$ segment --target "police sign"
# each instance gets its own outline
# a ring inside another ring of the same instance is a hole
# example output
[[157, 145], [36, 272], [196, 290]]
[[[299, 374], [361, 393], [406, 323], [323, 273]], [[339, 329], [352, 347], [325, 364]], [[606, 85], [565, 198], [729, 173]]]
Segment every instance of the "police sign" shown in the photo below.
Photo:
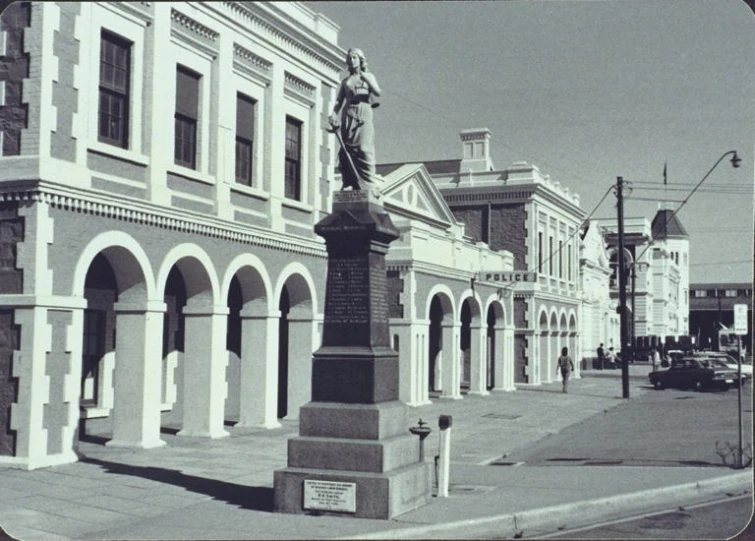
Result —
[[506, 272], [494, 271], [484, 271], [480, 273], [481, 277], [481, 280], [488, 282], [537, 282], [537, 272], [519, 271], [510, 271]]

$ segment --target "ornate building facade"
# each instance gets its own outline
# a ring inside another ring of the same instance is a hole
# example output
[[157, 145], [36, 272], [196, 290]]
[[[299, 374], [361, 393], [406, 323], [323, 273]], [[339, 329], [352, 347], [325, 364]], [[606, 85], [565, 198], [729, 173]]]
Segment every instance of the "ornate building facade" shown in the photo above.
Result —
[[[466, 232], [474, 241], [488, 245], [491, 249], [509, 252], [513, 255], [513, 273], [496, 266], [479, 268], [477, 279], [497, 283], [502, 295], [513, 297], [513, 330], [514, 381], [518, 384], [540, 384], [556, 380], [554, 365], [562, 347], [567, 347], [575, 358], [580, 348], [579, 327], [581, 300], [579, 228], [584, 217], [578, 196], [540, 171], [536, 166], [519, 162], [505, 169], [496, 169], [490, 154], [490, 131], [484, 128], [462, 131], [462, 158], [422, 163], [458, 221], [466, 224]], [[384, 164], [378, 170], [386, 175], [407, 164]]]
[[[181, 436], [215, 438], [229, 435], [229, 425], [275, 428], [311, 398], [311, 353], [320, 346], [327, 258], [323, 242], [312, 229], [329, 211], [334, 188], [335, 139], [325, 131], [346, 55], [337, 42], [338, 26], [302, 3], [206, 2], [17, 2], [3, 12], [0, 41], [5, 47], [0, 113], [3, 120], [0, 173], [0, 464], [30, 469], [74, 461], [80, 421], [101, 423], [109, 446], [162, 447], [161, 428], [173, 428]], [[478, 280], [477, 268], [514, 269], [514, 255], [471, 241], [424, 169], [397, 170], [385, 180], [385, 206], [403, 234], [388, 253], [391, 326], [394, 347], [401, 352], [402, 399], [412, 405], [426, 404], [435, 393], [452, 398], [514, 388], [514, 300], [494, 283]]]

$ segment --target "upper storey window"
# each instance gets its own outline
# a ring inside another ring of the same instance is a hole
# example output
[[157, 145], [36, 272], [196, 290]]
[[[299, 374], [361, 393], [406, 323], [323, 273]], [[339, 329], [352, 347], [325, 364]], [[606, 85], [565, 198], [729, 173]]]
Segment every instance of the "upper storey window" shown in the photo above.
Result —
[[290, 199], [299, 200], [301, 196], [301, 130], [302, 123], [293, 117], [287, 116], [286, 121], [285, 169], [285, 185], [284, 196]]
[[255, 100], [239, 93], [238, 92], [236, 100], [236, 110], [237, 114], [236, 119], [235, 178], [236, 182], [248, 186], [252, 186], [253, 182], [253, 147], [255, 115]]
[[101, 35], [100, 60], [99, 108], [98, 138], [101, 142], [124, 148], [128, 148], [129, 118], [131, 54], [132, 43], [110, 32], [102, 31]]
[[175, 121], [174, 160], [176, 164], [196, 170], [197, 144], [197, 131], [199, 111], [199, 83], [201, 75], [178, 64], [176, 75], [176, 96]]

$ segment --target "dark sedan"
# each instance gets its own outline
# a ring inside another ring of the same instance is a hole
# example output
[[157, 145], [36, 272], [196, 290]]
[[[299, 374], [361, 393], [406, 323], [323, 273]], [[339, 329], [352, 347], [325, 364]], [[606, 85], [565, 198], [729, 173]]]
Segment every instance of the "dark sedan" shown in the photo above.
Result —
[[738, 374], [731, 369], [714, 366], [692, 357], [684, 357], [673, 361], [669, 369], [650, 372], [648, 376], [651, 384], [657, 389], [671, 388], [686, 389], [694, 389], [700, 391], [710, 389], [719, 389], [726, 390], [735, 383]]

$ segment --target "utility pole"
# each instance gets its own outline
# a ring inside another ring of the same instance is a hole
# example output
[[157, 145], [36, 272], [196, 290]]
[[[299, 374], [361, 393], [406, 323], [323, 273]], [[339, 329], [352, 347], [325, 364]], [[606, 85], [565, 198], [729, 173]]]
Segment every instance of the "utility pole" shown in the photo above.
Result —
[[626, 288], [627, 280], [625, 264], [624, 247], [624, 227], [623, 204], [623, 188], [624, 182], [622, 177], [617, 177], [616, 189], [618, 221], [618, 261], [619, 295], [620, 334], [621, 348], [622, 392], [622, 398], [630, 398], [629, 387], [628, 353], [627, 346], [627, 323]]

